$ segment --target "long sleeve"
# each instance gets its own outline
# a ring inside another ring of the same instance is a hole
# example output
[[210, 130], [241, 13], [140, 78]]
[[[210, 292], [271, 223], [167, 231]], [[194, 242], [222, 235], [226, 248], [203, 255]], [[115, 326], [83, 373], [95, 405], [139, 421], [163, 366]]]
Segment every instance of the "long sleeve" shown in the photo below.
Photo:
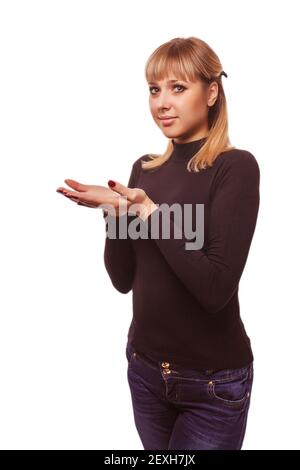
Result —
[[[229, 159], [216, 176], [215, 184], [211, 197], [211, 202], [208, 219], [208, 238], [204, 243], [204, 248], [196, 250], [187, 250], [184, 245], [192, 241], [185, 238], [184, 233], [181, 229], [181, 239], [172, 238], [164, 239], [160, 237], [153, 239], [169, 265], [184, 285], [194, 296], [205, 311], [209, 313], [215, 313], [221, 310], [229, 301], [236, 290], [246, 262], [256, 224], [259, 205], [259, 189], [260, 173], [258, 163], [251, 153], [247, 152], [236, 158]], [[155, 212], [160, 211], [159, 206], [144, 222], [147, 226], [149, 234], [151, 234], [151, 226], [155, 223]], [[169, 217], [171, 233], [174, 233], [174, 221]], [[163, 218], [169, 216], [162, 211], [159, 215], [163, 224]]]
[[[133, 281], [135, 270], [135, 254], [133, 249], [131, 240], [129, 237], [125, 239], [118, 238], [119, 230], [119, 224], [123, 223], [122, 220], [127, 217], [127, 226], [135, 216], [126, 214], [115, 218], [113, 215], [107, 214], [107, 216], [103, 210], [103, 216], [106, 220], [106, 235], [104, 251], [104, 263], [108, 274], [114, 287], [121, 293], [128, 293], [132, 288]], [[116, 225], [116, 234], [117, 238], [108, 238], [107, 227], [110, 218]], [[136, 166], [133, 164], [130, 176], [129, 181], [127, 186], [131, 188], [135, 187]]]

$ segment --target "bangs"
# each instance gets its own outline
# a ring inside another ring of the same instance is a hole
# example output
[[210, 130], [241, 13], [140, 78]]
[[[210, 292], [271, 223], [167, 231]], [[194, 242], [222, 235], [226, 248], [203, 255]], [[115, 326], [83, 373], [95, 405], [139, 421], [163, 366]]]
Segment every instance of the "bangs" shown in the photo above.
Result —
[[155, 82], [170, 77], [185, 81], [195, 82], [199, 77], [196, 73], [196, 69], [190, 58], [177, 51], [173, 51], [169, 49], [167, 52], [163, 51], [158, 51], [154, 56], [150, 57], [145, 70], [146, 80], [149, 82]]

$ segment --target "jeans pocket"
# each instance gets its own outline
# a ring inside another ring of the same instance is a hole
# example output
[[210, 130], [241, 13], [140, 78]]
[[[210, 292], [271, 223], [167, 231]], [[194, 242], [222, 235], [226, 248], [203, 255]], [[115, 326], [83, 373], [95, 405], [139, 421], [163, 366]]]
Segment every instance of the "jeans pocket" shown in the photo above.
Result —
[[126, 355], [129, 368], [131, 365], [132, 360], [136, 355], [136, 353], [132, 345], [128, 342], [127, 341], [126, 350]]
[[249, 399], [252, 386], [252, 363], [250, 365], [238, 371], [230, 370], [228, 376], [221, 379], [216, 379], [212, 376], [207, 385], [207, 389], [208, 393], [215, 401], [226, 407], [242, 408]]

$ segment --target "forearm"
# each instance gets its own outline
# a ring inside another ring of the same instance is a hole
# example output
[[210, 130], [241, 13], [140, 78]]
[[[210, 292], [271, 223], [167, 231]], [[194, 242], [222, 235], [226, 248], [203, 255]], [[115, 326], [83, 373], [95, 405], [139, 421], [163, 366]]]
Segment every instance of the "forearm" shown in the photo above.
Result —
[[[132, 288], [135, 269], [135, 255], [130, 238], [119, 239], [119, 223], [121, 218], [127, 215], [110, 219], [115, 216], [105, 215], [107, 225], [111, 222], [116, 223], [116, 238], [109, 238], [107, 229], [106, 231], [106, 235], [104, 251], [104, 263], [108, 274], [114, 287], [121, 293], [128, 293]], [[129, 220], [131, 216], [127, 216]]]

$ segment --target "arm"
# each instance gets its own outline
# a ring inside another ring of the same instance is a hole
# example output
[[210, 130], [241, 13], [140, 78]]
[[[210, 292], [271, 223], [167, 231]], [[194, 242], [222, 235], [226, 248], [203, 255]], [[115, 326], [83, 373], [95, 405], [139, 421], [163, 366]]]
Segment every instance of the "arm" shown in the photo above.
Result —
[[[135, 255], [130, 238], [124, 239], [111, 239], [107, 237], [107, 224], [106, 226], [106, 235], [104, 251], [104, 260], [105, 266], [114, 287], [121, 293], [128, 293], [132, 288], [135, 269]], [[115, 219], [116, 225], [116, 233], [118, 238], [119, 228], [119, 223], [121, 219], [127, 216], [128, 225], [136, 216], [126, 214], [118, 217], [108, 214], [103, 210], [103, 215], [107, 223], [110, 218]], [[136, 177], [136, 166], [133, 164], [128, 184], [128, 187], [133, 188], [135, 187]]]
[[[245, 265], [256, 224], [259, 205], [259, 186], [260, 174], [259, 167], [253, 155], [248, 153], [240, 155], [234, 155], [232, 160], [228, 160], [217, 177], [216, 186], [211, 203], [208, 231], [208, 240], [203, 249], [199, 250], [185, 250], [185, 243], [191, 241], [186, 239], [182, 230], [182, 239], [167, 239], [153, 238], [159, 249], [172, 269], [185, 286], [195, 297], [204, 310], [210, 313], [216, 313], [226, 305], [236, 290]], [[143, 220], [148, 224], [149, 234], [153, 223], [152, 215]], [[170, 219], [170, 229], [173, 234], [174, 221]], [[162, 218], [169, 215], [162, 212]]]

